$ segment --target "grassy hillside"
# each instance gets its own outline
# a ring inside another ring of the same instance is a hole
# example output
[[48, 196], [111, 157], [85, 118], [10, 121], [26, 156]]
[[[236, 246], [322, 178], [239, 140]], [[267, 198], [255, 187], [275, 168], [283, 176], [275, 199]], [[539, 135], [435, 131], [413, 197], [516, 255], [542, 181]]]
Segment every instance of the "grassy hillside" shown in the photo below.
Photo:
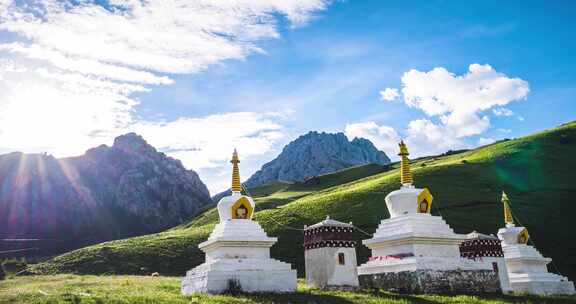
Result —
[[[576, 121], [556, 128], [518, 139], [502, 141], [473, 150], [448, 155], [418, 159], [412, 163], [416, 186], [429, 188], [434, 195], [433, 214], [441, 214], [456, 231], [462, 233], [474, 230], [485, 233], [495, 233], [503, 224], [502, 208], [499, 202], [501, 191], [505, 190], [511, 199], [513, 212], [523, 225], [527, 226], [534, 242], [543, 254], [552, 258], [560, 272], [576, 280], [576, 234], [572, 228], [571, 219], [576, 213], [576, 186], [572, 183], [576, 178]], [[303, 264], [302, 231], [295, 230], [324, 219], [327, 214], [341, 221], [353, 221], [355, 225], [370, 233], [374, 232], [380, 220], [389, 217], [384, 201], [386, 194], [399, 187], [398, 163], [387, 167], [362, 166], [315, 178], [304, 183], [271, 185], [250, 191], [257, 201], [256, 219], [270, 235], [278, 236], [279, 241], [272, 249], [272, 256], [293, 263], [302, 274]], [[132, 274], [156, 272], [171, 275], [183, 275], [186, 270], [202, 262], [203, 254], [197, 248], [197, 244], [205, 240], [219, 218], [212, 208], [187, 224], [156, 234], [104, 243], [74, 251], [54, 258], [44, 263], [31, 267], [31, 271], [38, 273], [70, 272], [88, 274], [114, 273], [119, 274]], [[368, 251], [364, 246], [358, 246], [360, 263], [367, 259]], [[370, 237], [358, 232], [356, 238], [360, 240]]]
[[0, 282], [0, 303], [126, 303], [153, 303], [157, 304], [168, 303], [201, 303], [205, 304], [226, 303], [318, 303], [345, 304], [360, 303], [364, 304], [413, 303], [473, 303], [477, 304], [524, 303], [556, 303], [563, 304], [574, 303], [575, 297], [497, 296], [466, 296], [462, 295], [450, 296], [419, 295], [417, 296], [392, 294], [381, 290], [373, 290], [356, 292], [342, 291], [327, 291], [306, 289], [300, 281], [297, 293], [275, 295], [271, 294], [245, 295], [202, 295], [184, 296], [180, 295], [180, 278], [174, 277], [126, 276], [91, 276], [57, 275], [55, 276], [45, 276], [23, 277]]

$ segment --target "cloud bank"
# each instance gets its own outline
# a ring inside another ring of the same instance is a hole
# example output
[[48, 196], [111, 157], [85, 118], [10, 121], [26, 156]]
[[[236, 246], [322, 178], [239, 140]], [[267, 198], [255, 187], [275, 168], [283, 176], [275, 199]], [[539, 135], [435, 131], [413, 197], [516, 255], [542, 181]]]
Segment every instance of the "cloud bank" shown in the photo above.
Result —
[[203, 117], [182, 117], [169, 121], [151, 121], [138, 118], [135, 107], [141, 102], [134, 97], [134, 93], [151, 91], [156, 86], [173, 84], [173, 75], [199, 73], [216, 64], [221, 64], [229, 60], [244, 60], [248, 55], [266, 52], [257, 45], [260, 40], [279, 37], [279, 28], [282, 18], [293, 27], [303, 26], [328, 5], [326, 0], [204, 0], [194, 1], [172, 0], [147, 0], [72, 1], [50, 0], [24, 1], [0, 0], [0, 31], [10, 33], [0, 43], [0, 101], [0, 142], [4, 151], [17, 150], [28, 152], [43, 151], [61, 156], [79, 154], [88, 148], [111, 140], [115, 136], [128, 131], [137, 131], [153, 144], [184, 160], [191, 167], [213, 166], [227, 159], [233, 145], [246, 145], [245, 156], [265, 153], [282, 134], [281, 126], [270, 121], [270, 113], [224, 113]]
[[[464, 139], [484, 133], [490, 126], [490, 119], [486, 110], [491, 109], [496, 116], [511, 116], [513, 112], [503, 107], [511, 102], [525, 99], [529, 92], [529, 86], [527, 82], [519, 78], [512, 78], [498, 72], [489, 65], [471, 64], [464, 75], [456, 75], [441, 67], [425, 72], [413, 70], [404, 73], [401, 79], [403, 100], [408, 107], [420, 109], [427, 117], [411, 121], [406, 128], [404, 134], [413, 155], [418, 156], [441, 153], [451, 149], [458, 149], [471, 147]], [[378, 137], [373, 140], [382, 149], [390, 155], [395, 155], [396, 147], [389, 142], [393, 137], [386, 135], [393, 133], [390, 127], [377, 125], [374, 121], [346, 125], [347, 135], [352, 136]], [[388, 130], [385, 135], [375, 135], [380, 128]], [[486, 144], [492, 139], [480, 138], [478, 144]], [[388, 87], [385, 92], [392, 90]], [[390, 152], [390, 147], [395, 147]]]

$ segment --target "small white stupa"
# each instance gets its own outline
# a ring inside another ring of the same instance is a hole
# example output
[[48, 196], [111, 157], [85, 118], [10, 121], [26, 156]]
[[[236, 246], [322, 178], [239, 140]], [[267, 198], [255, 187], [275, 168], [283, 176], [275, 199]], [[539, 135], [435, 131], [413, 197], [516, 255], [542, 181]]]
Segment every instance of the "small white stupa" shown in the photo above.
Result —
[[428, 189], [419, 189], [414, 187], [408, 157], [409, 153], [405, 143], [400, 142], [401, 170], [401, 188], [388, 194], [385, 199], [391, 218], [382, 220], [372, 239], [363, 240], [363, 244], [371, 249], [372, 254], [368, 262], [358, 267], [360, 287], [376, 287], [398, 292], [420, 293], [501, 293], [498, 276], [490, 264], [460, 257], [459, 245], [466, 237], [456, 234], [440, 216], [432, 216], [430, 212], [433, 198]]
[[270, 247], [277, 243], [277, 238], [268, 237], [265, 232], [257, 222], [252, 220], [255, 204], [252, 198], [241, 194], [241, 188], [238, 164], [240, 162], [236, 151], [234, 151], [232, 159], [233, 168], [232, 183], [232, 194], [221, 199], [217, 206], [220, 220], [206, 242], [199, 244], [199, 248], [206, 253], [206, 262], [188, 271], [182, 281], [181, 292], [185, 295], [195, 293], [222, 293], [233, 288], [238, 288], [245, 292], [294, 292], [297, 286], [296, 271], [292, 269], [290, 264], [270, 258]]
[[525, 227], [515, 226], [510, 206], [510, 202], [506, 194], [503, 192], [502, 199], [504, 207], [505, 220], [506, 226], [498, 230], [498, 236], [501, 242], [511, 287], [514, 292], [535, 294], [542, 295], [565, 294], [575, 294], [575, 288], [573, 282], [569, 281], [566, 277], [548, 272], [547, 265], [552, 259], [543, 257], [534, 246], [527, 245], [529, 238], [528, 230]]
[[328, 215], [325, 220], [304, 229], [304, 240], [306, 279], [307, 286], [318, 288], [356, 288], [359, 286], [357, 273], [356, 243], [353, 239], [354, 225], [341, 222], [331, 219]]

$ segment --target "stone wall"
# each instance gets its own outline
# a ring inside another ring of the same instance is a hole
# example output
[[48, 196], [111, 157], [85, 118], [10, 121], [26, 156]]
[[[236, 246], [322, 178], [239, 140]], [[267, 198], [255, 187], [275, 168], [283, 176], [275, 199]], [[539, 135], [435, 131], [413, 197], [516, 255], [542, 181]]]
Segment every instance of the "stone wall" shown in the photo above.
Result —
[[486, 270], [457, 270], [449, 271], [427, 270], [419, 270], [415, 271], [406, 271], [394, 273], [383, 273], [358, 276], [361, 288], [381, 288], [390, 291], [399, 293], [422, 294], [472, 294], [501, 293], [500, 283], [498, 276], [494, 271]]

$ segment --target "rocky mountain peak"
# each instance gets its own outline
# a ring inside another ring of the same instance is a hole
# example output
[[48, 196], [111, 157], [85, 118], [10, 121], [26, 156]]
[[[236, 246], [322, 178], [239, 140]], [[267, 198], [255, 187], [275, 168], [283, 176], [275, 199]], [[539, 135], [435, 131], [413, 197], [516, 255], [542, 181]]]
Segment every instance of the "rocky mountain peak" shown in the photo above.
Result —
[[377, 150], [370, 140], [362, 138], [356, 138], [350, 141], [344, 133], [329, 133], [312, 131], [299, 137], [285, 146], [278, 157], [265, 165], [244, 183], [247, 187], [259, 186], [274, 181], [303, 181], [308, 178], [337, 171], [353, 166], [372, 163], [379, 164], [387, 164], [391, 162], [384, 152]]
[[[49, 155], [14, 153], [0, 155], [0, 179], [4, 184], [13, 186], [0, 189], [0, 231], [5, 237], [34, 238], [64, 238], [68, 241], [57, 244], [59, 248], [39, 246], [41, 253], [49, 255], [55, 251], [71, 249], [90, 243], [161, 231], [187, 221], [212, 201], [207, 188], [194, 171], [186, 169], [179, 161], [159, 152], [136, 133], [129, 133], [116, 138], [112, 146], [101, 145], [91, 149], [81, 156], [57, 159]], [[18, 248], [3, 248], [0, 243], [0, 251]]]
[[153, 153], [157, 153], [156, 149], [145, 141], [143, 137], [135, 133], [131, 132], [117, 137], [115, 138], [113, 146], [114, 148], [122, 150], [128, 153], [144, 154]]

